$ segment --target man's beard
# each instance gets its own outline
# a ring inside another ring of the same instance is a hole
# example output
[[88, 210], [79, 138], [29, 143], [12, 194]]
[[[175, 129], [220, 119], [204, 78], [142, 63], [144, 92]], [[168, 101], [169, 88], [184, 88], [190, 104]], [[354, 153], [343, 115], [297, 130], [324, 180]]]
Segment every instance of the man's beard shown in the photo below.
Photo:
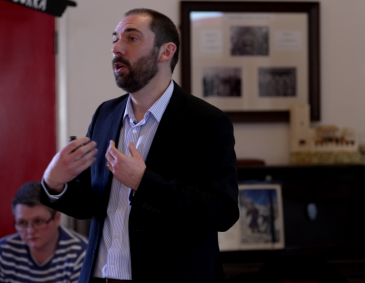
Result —
[[117, 85], [125, 91], [129, 93], [134, 93], [140, 90], [148, 84], [151, 80], [157, 74], [158, 70], [157, 64], [158, 62], [158, 56], [159, 48], [153, 47], [150, 53], [146, 56], [144, 56], [137, 60], [133, 67], [131, 65], [129, 61], [120, 57], [115, 57], [112, 62], [113, 68], [115, 68], [114, 64], [119, 62], [125, 65], [128, 69], [129, 73], [127, 75], [125, 72], [121, 74], [114, 72], [115, 78]]

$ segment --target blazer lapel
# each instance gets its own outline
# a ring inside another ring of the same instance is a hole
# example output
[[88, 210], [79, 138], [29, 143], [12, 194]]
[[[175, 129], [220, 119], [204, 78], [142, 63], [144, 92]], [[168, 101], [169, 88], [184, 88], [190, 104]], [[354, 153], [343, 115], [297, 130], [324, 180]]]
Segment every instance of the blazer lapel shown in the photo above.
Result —
[[183, 121], [183, 115], [185, 107], [185, 101], [183, 91], [174, 81], [174, 91], [163, 115], [150, 148], [146, 161], [146, 165], [152, 169], [159, 164], [159, 161], [164, 153], [166, 153], [167, 144], [172, 143], [178, 138], [181, 127], [180, 126]]
[[[107, 142], [108, 146], [109, 144], [110, 139], [111, 140], [115, 141], [115, 145], [117, 149], [118, 147], [119, 139], [120, 135], [120, 131], [123, 125], [123, 117], [126, 105], [128, 98], [125, 98], [108, 117], [107, 121], [110, 126], [108, 125], [109, 129], [105, 138]], [[103, 188], [107, 188], [110, 187], [112, 178], [112, 174], [106, 166], [105, 166], [104, 170], [103, 183]], [[109, 184], [107, 183], [110, 182]]]

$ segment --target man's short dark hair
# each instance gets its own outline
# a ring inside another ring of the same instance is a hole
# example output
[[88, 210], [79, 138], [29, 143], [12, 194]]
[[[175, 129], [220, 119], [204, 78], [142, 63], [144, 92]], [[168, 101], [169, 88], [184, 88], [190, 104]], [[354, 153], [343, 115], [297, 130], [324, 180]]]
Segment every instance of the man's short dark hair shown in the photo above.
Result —
[[140, 14], [145, 14], [150, 15], [152, 19], [150, 25], [151, 30], [155, 33], [155, 47], [160, 48], [164, 43], [173, 42], [176, 46], [176, 50], [174, 55], [171, 61], [170, 68], [172, 73], [178, 61], [180, 45], [179, 33], [176, 27], [170, 18], [156, 11], [150, 9], [142, 8], [136, 8], [138, 9], [133, 9], [125, 13], [126, 17], [131, 15]]
[[[14, 217], [15, 215], [15, 209], [16, 205], [20, 204], [25, 205], [32, 207], [33, 207], [37, 205], [41, 205], [43, 206], [40, 201], [40, 197], [41, 183], [39, 182], [28, 182], [23, 185], [17, 192], [13, 200], [12, 201], [12, 209]], [[56, 210], [54, 210], [50, 208], [45, 206], [50, 212], [53, 217], [56, 213]]]

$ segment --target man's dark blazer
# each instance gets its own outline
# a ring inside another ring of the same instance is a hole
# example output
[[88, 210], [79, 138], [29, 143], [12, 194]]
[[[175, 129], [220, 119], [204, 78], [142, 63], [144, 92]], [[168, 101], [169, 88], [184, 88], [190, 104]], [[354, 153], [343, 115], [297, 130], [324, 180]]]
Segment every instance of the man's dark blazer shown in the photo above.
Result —
[[[226, 231], [239, 219], [238, 200], [238, 192], [233, 130], [232, 123], [223, 112], [200, 99], [185, 92], [175, 82], [174, 91], [157, 130], [146, 161], [147, 168], [140, 184], [134, 196], [130, 196], [131, 209], [129, 219], [129, 228], [132, 274], [133, 282], [224, 282], [224, 276], [219, 257], [217, 231]], [[109, 198], [112, 176], [106, 166], [105, 154], [110, 140], [118, 141], [125, 107], [128, 95], [102, 103], [94, 114], [87, 136], [97, 142], [98, 153], [96, 162], [67, 185], [68, 189], [58, 201], [51, 203], [42, 189], [41, 198], [43, 203], [68, 215], [81, 219], [92, 218], [88, 248], [79, 281], [85, 283], [89, 281], [97, 254]]]

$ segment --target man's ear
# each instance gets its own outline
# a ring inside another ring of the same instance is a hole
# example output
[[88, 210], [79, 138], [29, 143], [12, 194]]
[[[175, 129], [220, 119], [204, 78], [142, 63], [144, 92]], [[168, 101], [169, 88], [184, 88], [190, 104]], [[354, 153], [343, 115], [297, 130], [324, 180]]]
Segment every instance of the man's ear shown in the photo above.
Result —
[[167, 61], [171, 59], [175, 53], [177, 48], [175, 44], [171, 42], [170, 42], [162, 45], [160, 49], [161, 54], [159, 58], [159, 62], [162, 62]]

